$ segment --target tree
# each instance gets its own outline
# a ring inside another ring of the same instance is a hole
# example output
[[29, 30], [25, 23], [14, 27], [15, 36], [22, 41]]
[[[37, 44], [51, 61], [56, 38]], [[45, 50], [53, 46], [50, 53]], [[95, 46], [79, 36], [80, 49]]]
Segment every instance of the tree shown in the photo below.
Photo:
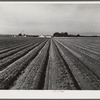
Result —
[[77, 37], [80, 37], [80, 34], [77, 34]]
[[59, 33], [60, 32], [56, 32], [52, 35], [55, 37], [68, 37], [68, 33], [67, 32], [63, 32]]
[[60, 35], [60, 33], [58, 32], [56, 32], [52, 35], [55, 37], [59, 37]]
[[68, 33], [66, 32], [65, 31], [64, 36], [68, 37]]
[[61, 37], [64, 37], [64, 32], [61, 32]]
[[22, 36], [22, 33], [19, 33], [18, 36]]

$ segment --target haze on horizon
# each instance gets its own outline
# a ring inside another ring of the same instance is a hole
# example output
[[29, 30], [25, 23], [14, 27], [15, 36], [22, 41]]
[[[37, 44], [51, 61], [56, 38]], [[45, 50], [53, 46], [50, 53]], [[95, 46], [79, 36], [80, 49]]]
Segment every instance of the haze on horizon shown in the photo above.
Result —
[[42, 35], [40, 34], [47, 35], [51, 35], [55, 32], [67, 32], [70, 34], [78, 34], [78, 33], [82, 35], [100, 35], [100, 4], [52, 4], [46, 3], [48, 4], [34, 3], [0, 3], [0, 34], [18, 34], [21, 32], [23, 32], [25, 34]]

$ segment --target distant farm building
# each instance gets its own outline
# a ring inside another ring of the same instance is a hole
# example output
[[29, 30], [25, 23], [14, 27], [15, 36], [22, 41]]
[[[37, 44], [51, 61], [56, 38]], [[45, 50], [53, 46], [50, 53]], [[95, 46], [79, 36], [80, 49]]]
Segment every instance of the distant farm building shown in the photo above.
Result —
[[49, 35], [46, 35], [46, 38], [51, 38], [53, 36]]
[[46, 37], [44, 35], [40, 35], [39, 37], [44, 37], [42, 38]]

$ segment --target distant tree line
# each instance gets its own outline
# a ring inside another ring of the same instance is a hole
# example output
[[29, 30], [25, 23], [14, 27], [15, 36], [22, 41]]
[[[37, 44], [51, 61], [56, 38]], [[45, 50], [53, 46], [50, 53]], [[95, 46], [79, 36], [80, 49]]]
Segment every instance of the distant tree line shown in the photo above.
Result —
[[63, 32], [59, 33], [60, 32], [56, 32], [52, 35], [55, 37], [68, 37], [68, 33], [67, 32]]
[[58, 32], [55, 32], [53, 35], [53, 37], [80, 37], [80, 34], [75, 35], [71, 34], [68, 34], [68, 32], [60, 32], [62, 33]]
[[19, 33], [18, 36], [29, 37], [39, 37], [39, 35], [31, 35]]

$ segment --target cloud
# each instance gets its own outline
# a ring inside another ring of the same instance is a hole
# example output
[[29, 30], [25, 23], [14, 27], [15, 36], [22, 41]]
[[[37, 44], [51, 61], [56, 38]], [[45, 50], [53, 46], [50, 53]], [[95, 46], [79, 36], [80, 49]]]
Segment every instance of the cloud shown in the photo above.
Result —
[[89, 35], [89, 33], [96, 33], [98, 36], [100, 31], [100, 26], [100, 5], [98, 4], [49, 4], [31, 3], [0, 3], [0, 33], [5, 34], [18, 34], [18, 32], [23, 31], [28, 34], [53, 34], [53, 32], [58, 31], [65, 31], [69, 32], [78, 33]]

